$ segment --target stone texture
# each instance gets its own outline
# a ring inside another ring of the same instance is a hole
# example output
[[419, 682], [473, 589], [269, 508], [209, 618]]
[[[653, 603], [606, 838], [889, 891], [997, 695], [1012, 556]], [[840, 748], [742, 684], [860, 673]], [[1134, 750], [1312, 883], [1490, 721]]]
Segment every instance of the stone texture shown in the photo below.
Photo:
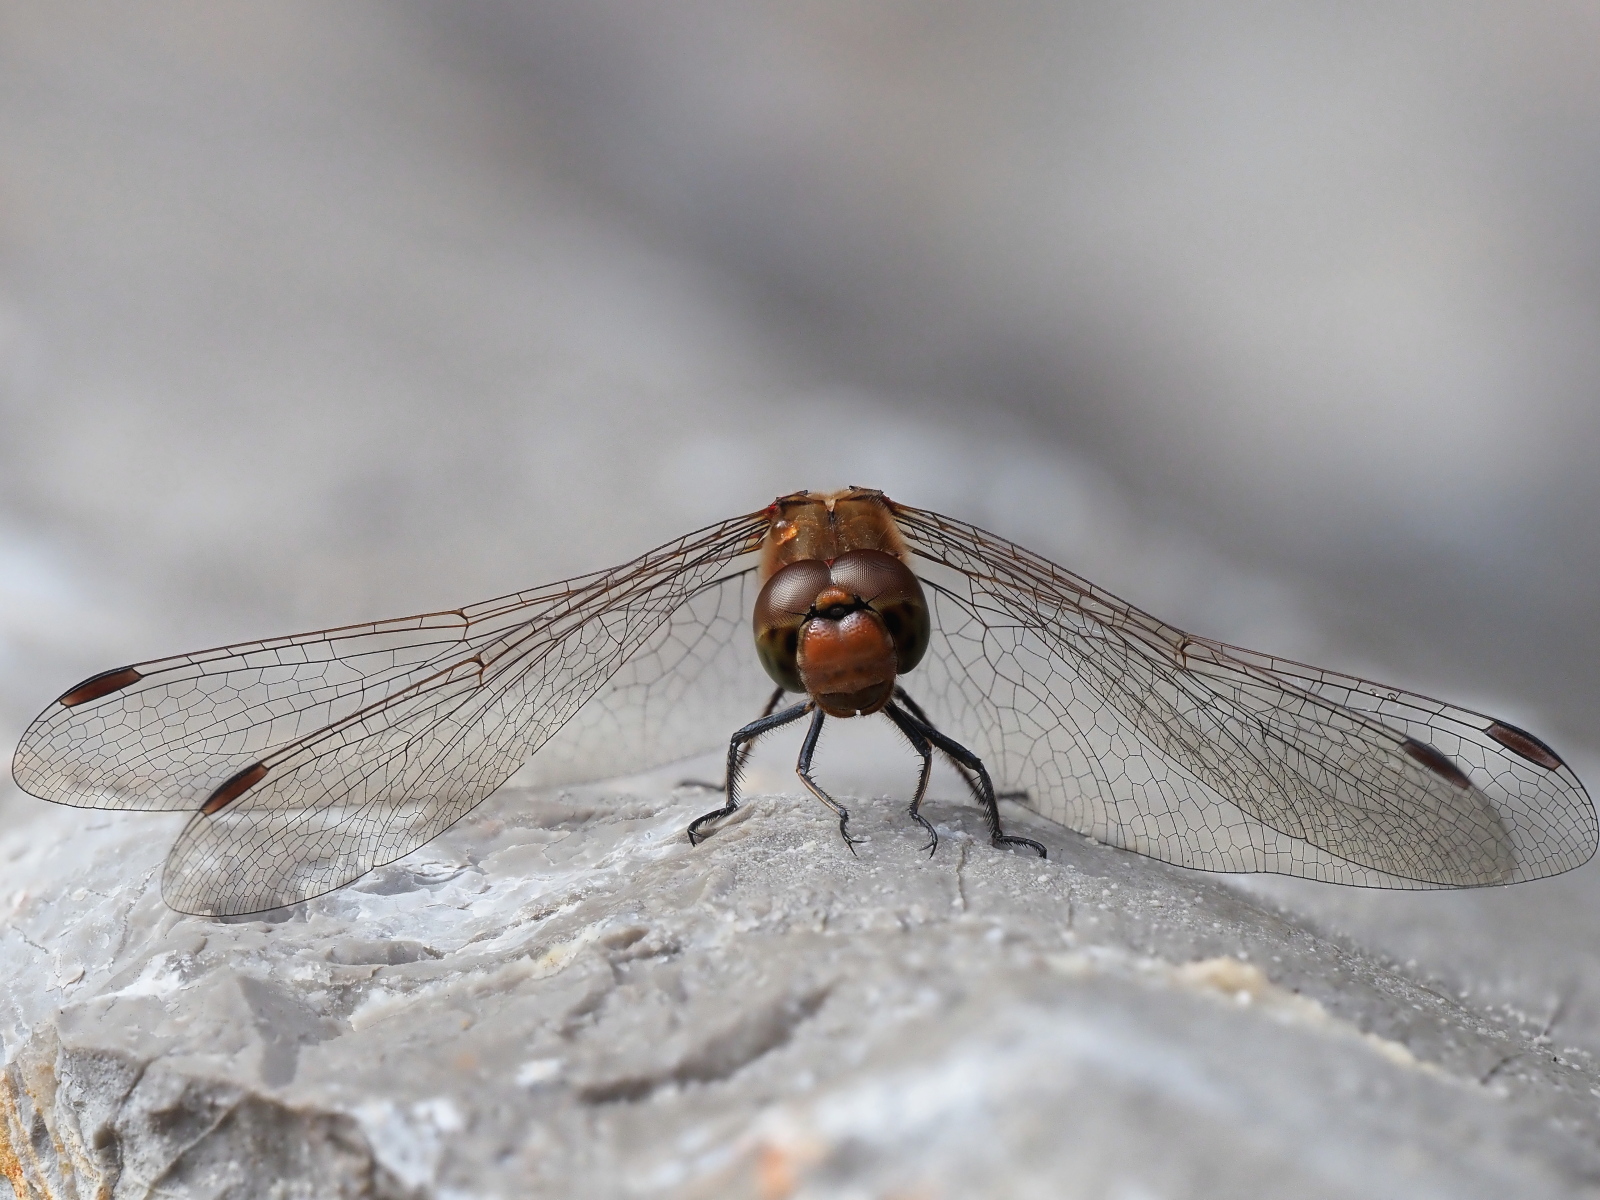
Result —
[[1088, 1196], [1588, 1195], [1600, 1182], [1600, 1078], [1583, 1049], [1556, 1047], [1539, 1026], [1465, 1001], [1230, 884], [1096, 845], [1016, 811], [1012, 822], [1051, 846], [1049, 862], [988, 847], [975, 809], [932, 801], [942, 845], [930, 859], [897, 802], [858, 803], [859, 855], [852, 857], [814, 801], [766, 794], [699, 849], [681, 837], [706, 795], [670, 786], [675, 773], [548, 795], [509, 788], [435, 843], [347, 889], [259, 920], [211, 921], [172, 914], [156, 893], [171, 818], [40, 809], [3, 837], [6, 1005], [1, 1162], [19, 1196]]

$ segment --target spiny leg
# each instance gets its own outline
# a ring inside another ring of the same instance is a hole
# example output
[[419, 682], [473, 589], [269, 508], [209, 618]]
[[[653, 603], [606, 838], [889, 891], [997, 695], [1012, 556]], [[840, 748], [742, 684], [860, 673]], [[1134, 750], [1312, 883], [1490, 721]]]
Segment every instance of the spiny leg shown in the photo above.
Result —
[[854, 846], [859, 839], [851, 838], [847, 829], [849, 814], [847, 810], [817, 785], [811, 776], [811, 763], [825, 719], [825, 713], [819, 707], [815, 712], [802, 746], [796, 769], [801, 781], [813, 795], [839, 816], [839, 829], [844, 841], [854, 854]]
[[689, 824], [687, 832], [691, 845], [697, 844], [697, 833], [702, 826], [728, 816], [738, 808], [737, 788], [740, 772], [745, 759], [745, 748], [766, 732], [799, 719], [814, 708], [812, 702], [808, 700], [781, 712], [766, 714], [736, 732], [730, 740], [728, 755], [724, 806], [701, 816]]
[[[951, 766], [966, 785], [974, 799], [981, 805], [986, 804], [984, 794], [974, 774], [965, 767], [960, 760], [941, 748]], [[897, 686], [895, 690], [896, 699], [923, 725], [932, 727], [933, 723], [920, 706], [902, 687]], [[1026, 802], [1030, 796], [1025, 789], [996, 791], [995, 798]]]
[[976, 774], [980, 785], [980, 798], [986, 813], [991, 831], [991, 843], [995, 845], [1022, 845], [1034, 850], [1043, 858], [1047, 856], [1045, 846], [1031, 839], [1004, 834], [992, 782], [981, 759], [969, 750], [938, 730], [925, 720], [919, 720], [907, 713], [901, 713], [907, 720], [914, 723], [928, 740], [962, 766]]
[[[953, 769], [963, 781], [976, 801], [981, 805], [986, 805], [984, 793], [975, 775], [955, 756], [940, 748]], [[933, 723], [918, 703], [902, 687], [896, 686], [895, 696], [909, 712], [925, 726], [933, 727]], [[995, 792], [996, 799], [1027, 801], [1029, 793], [1024, 789]]]
[[929, 833], [930, 841], [926, 847], [931, 858], [937, 847], [938, 837], [934, 827], [919, 812], [930, 779], [933, 757], [931, 743], [911, 719], [891, 702], [883, 711], [908, 740], [922, 759], [922, 766], [915, 794], [908, 810], [909, 815]]
[[[676, 786], [682, 788], [696, 788], [712, 791], [727, 792], [727, 779], [721, 784], [695, 779], [685, 779], [679, 781]], [[759, 715], [758, 719], [770, 716], [776, 709], [786, 691], [780, 686], [774, 692]], [[754, 738], [743, 744], [736, 768], [738, 772], [742, 772], [754, 747]]]

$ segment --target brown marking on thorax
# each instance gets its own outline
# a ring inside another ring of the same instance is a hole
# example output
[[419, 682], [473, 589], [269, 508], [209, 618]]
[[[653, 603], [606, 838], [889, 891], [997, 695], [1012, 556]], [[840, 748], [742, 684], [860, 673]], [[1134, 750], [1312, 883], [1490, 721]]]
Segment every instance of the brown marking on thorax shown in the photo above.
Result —
[[846, 552], [861, 549], [881, 550], [910, 564], [906, 545], [882, 493], [872, 489], [851, 487], [834, 493], [797, 492], [775, 500], [770, 525], [762, 546], [759, 577], [763, 582], [784, 566], [797, 561], [816, 560], [831, 562]]

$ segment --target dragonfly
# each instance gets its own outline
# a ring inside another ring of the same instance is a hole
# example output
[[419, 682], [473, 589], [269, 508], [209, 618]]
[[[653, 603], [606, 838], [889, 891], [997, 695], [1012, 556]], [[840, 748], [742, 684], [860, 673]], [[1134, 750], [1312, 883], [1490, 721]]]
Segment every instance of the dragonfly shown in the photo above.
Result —
[[825, 721], [884, 716], [922, 760], [908, 814], [937, 849], [937, 832], [920, 811], [935, 757], [950, 761], [984, 811], [996, 847], [1045, 855], [1038, 841], [1005, 833], [998, 800], [1008, 794], [1057, 826], [1182, 867], [1224, 872], [1272, 872], [1358, 886], [1413, 889], [1505, 885], [1560, 873], [1587, 862], [1600, 839], [1594, 807], [1574, 772], [1544, 741], [1509, 723], [1412, 692], [1185, 633], [1006, 538], [862, 487], [830, 493], [801, 492], [678, 538], [617, 567], [464, 607], [198, 651], [107, 670], [66, 690], [26, 729], [12, 767], [21, 789], [51, 802], [88, 808], [193, 812], [165, 862], [161, 894], [174, 910], [206, 916], [249, 915], [323, 895], [415, 850], [455, 823], [514, 775], [545, 787], [620, 776], [727, 747], [723, 803], [686, 827], [697, 845], [738, 808], [740, 778], [755, 740], [784, 724], [807, 722], [797, 772], [853, 847], [848, 808], [815, 781], [811, 761]]

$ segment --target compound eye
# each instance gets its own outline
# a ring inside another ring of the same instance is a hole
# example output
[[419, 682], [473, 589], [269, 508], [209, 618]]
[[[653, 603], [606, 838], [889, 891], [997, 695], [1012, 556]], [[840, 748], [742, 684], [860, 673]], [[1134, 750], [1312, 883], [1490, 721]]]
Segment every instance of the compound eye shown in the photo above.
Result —
[[754, 606], [752, 622], [757, 650], [763, 666], [774, 682], [791, 692], [806, 692], [797, 664], [801, 629], [816, 598], [830, 584], [828, 565], [816, 560], [801, 560], [784, 566], [767, 581]]
[[931, 634], [931, 624], [927, 602], [918, 580], [905, 563], [895, 556], [879, 550], [864, 549], [849, 552], [834, 560], [830, 576], [835, 585], [860, 598], [880, 617], [895, 646], [897, 670], [903, 674], [917, 665], [927, 650]]

